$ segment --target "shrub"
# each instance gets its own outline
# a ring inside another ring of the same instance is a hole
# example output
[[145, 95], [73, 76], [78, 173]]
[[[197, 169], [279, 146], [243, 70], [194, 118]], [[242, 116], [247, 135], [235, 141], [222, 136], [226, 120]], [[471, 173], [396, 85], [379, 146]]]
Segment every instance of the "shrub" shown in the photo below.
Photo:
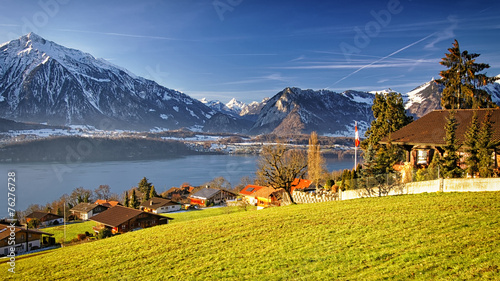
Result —
[[78, 234], [77, 237], [78, 241], [84, 241], [87, 237], [87, 235], [85, 234]]
[[98, 234], [98, 239], [105, 239], [103, 238], [111, 237], [112, 235], [111, 230], [107, 228], [104, 228], [100, 230]]

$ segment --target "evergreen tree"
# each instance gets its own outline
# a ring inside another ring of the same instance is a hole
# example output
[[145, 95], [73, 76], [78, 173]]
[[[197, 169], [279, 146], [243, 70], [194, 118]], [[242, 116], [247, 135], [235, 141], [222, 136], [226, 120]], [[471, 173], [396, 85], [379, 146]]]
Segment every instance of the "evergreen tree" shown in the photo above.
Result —
[[139, 205], [139, 203], [137, 199], [135, 189], [134, 189], [132, 193], [132, 195], [129, 203], [129, 207], [132, 208], [137, 209], [137, 208]]
[[149, 197], [150, 199], [151, 197], [151, 199], [155, 197], [159, 197], [156, 191], [155, 192], [155, 188], [153, 184], [150, 190]]
[[439, 178], [441, 173], [440, 168], [441, 159], [440, 155], [438, 151], [437, 150], [434, 154], [430, 164], [429, 165], [427, 171], [427, 180], [434, 180]]
[[468, 109], [473, 108], [496, 107], [491, 100], [491, 96], [484, 90], [481, 87], [494, 82], [498, 78], [492, 77], [488, 77], [480, 72], [490, 67], [487, 63], [476, 63], [475, 61], [479, 54], [471, 53], [470, 54], [466, 51], [461, 52], [459, 44], [457, 40], [455, 40], [452, 48], [447, 49], [449, 53], [446, 53], [440, 64], [448, 68], [448, 69], [440, 72], [441, 79], [435, 81], [444, 86], [441, 102], [441, 106], [446, 109]]
[[142, 202], [144, 202], [150, 199], [150, 193], [148, 190], [148, 192], [143, 194]]
[[493, 164], [491, 152], [490, 147], [491, 149], [491, 139], [493, 134], [492, 127], [491, 118], [492, 112], [488, 110], [484, 117], [484, 119], [481, 128], [478, 134], [478, 147], [479, 169], [479, 173], [481, 177], [491, 177], [493, 170]]
[[[393, 172], [393, 165], [402, 160], [403, 160], [404, 154], [400, 148], [391, 144], [390, 137], [392, 133], [400, 129], [413, 121], [412, 117], [406, 115], [402, 97], [399, 93], [392, 92], [385, 94], [376, 94], [372, 108], [374, 118], [370, 127], [365, 134], [366, 138], [361, 145], [365, 152], [365, 159], [363, 171], [365, 177], [375, 177], [379, 175]], [[378, 144], [383, 138], [388, 138], [388, 144], [385, 146]]]
[[459, 157], [457, 153], [459, 148], [458, 141], [456, 137], [456, 130], [458, 126], [457, 121], [455, 115], [455, 111], [450, 111], [445, 127], [446, 134], [445, 139], [446, 145], [444, 146], [445, 154], [443, 161], [443, 176], [446, 178], [456, 178], [461, 176], [462, 170], [458, 166]]
[[479, 162], [478, 153], [479, 149], [478, 144], [478, 135], [479, 131], [477, 111], [474, 111], [472, 118], [471, 123], [465, 135], [465, 139], [464, 143], [466, 147], [465, 146], [465, 151], [468, 155], [465, 161], [467, 165], [466, 171], [470, 176], [474, 177], [479, 171]]
[[376, 94], [372, 108], [374, 118], [369, 129], [365, 133], [366, 138], [362, 143], [362, 148], [366, 150], [369, 145], [372, 145], [374, 149], [378, 150], [380, 141], [385, 137], [389, 136], [389, 134], [398, 130], [407, 125], [413, 121], [413, 117], [406, 115], [403, 99], [400, 93], [391, 92], [386, 94]]
[[123, 204], [125, 207], [130, 207], [129, 204], [129, 196], [128, 191], [125, 191], [125, 196]]
[[138, 186], [139, 191], [144, 194], [148, 194], [149, 197], [150, 190], [152, 186], [152, 182], [151, 184], [145, 176], [139, 183]]

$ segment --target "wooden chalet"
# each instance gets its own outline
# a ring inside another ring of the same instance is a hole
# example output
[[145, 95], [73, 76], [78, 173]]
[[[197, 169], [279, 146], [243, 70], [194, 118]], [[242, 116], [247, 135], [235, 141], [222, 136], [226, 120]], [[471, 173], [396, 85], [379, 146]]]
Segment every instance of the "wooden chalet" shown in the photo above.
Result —
[[[437, 110], [427, 114], [395, 132], [391, 134], [390, 138], [385, 138], [381, 143], [386, 145], [389, 141], [393, 144], [403, 147], [406, 151], [406, 162], [410, 162], [415, 166], [427, 166], [432, 160], [434, 153], [438, 153], [442, 156], [444, 152], [444, 146], [446, 145], [445, 138], [446, 134], [445, 127], [450, 110]], [[485, 115], [488, 110], [492, 112], [491, 120], [493, 132], [492, 141], [494, 145], [492, 157], [496, 168], [498, 168], [500, 147], [500, 109], [463, 109], [457, 110], [455, 115], [458, 125], [456, 130], [456, 134], [459, 144], [463, 144], [465, 139], [465, 135], [471, 123], [473, 112], [477, 112], [479, 127], [481, 127]], [[466, 156], [463, 151], [464, 147], [463, 145], [460, 152], [461, 156]]]
[[261, 208], [265, 208], [271, 206], [279, 206], [281, 203], [281, 199], [284, 196], [285, 190], [281, 188], [279, 189], [275, 189], [271, 187], [267, 187], [254, 185], [248, 185], [242, 190], [241, 190], [239, 194], [244, 197], [245, 200], [250, 204]]
[[60, 216], [55, 214], [44, 212], [36, 211], [26, 216], [26, 223], [28, 223], [32, 220], [37, 218], [40, 222], [42, 227], [43, 226], [47, 226], [56, 224], [63, 224], [64, 220], [63, 216]]
[[139, 209], [146, 212], [149, 212], [157, 214], [164, 213], [172, 212], [181, 210], [181, 204], [174, 202], [170, 200], [158, 197], [154, 197], [150, 199], [143, 201], [140, 206]]
[[207, 188], [203, 188], [197, 192], [189, 196], [191, 205], [203, 206], [216, 205], [223, 203], [227, 200], [232, 200], [236, 198], [236, 194], [232, 192], [226, 190], [213, 188]]
[[90, 220], [94, 221], [97, 223], [93, 231], [98, 232], [103, 228], [109, 228], [113, 234], [119, 233], [123, 233], [137, 229], [152, 227], [158, 225], [167, 224], [172, 218], [167, 217], [118, 205], [109, 209], [90, 218]]
[[80, 203], [74, 207], [70, 210], [71, 214], [78, 218], [79, 219], [84, 220], [88, 220], [92, 217], [108, 209], [109, 207], [102, 205], [95, 204], [89, 203]]
[[[44, 232], [38, 230], [30, 229], [23, 228], [19, 226], [12, 226], [9, 224], [0, 224], [0, 256], [5, 256], [10, 254], [10, 248], [13, 247], [16, 254], [27, 252], [33, 250], [38, 249], [42, 246], [42, 242], [43, 236], [48, 237], [53, 236], [53, 234]], [[9, 245], [9, 239], [13, 231], [15, 234], [15, 243], [10, 242], [11, 245]]]

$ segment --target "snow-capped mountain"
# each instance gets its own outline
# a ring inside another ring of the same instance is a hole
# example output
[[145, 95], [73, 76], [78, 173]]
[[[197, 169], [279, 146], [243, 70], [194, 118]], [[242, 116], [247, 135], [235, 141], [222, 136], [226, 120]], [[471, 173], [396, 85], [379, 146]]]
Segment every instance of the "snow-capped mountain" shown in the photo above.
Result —
[[232, 98], [229, 102], [225, 104], [218, 100], [214, 100], [210, 101], [203, 97], [200, 101], [215, 111], [235, 116], [257, 115], [265, 104], [269, 98], [265, 98], [262, 102], [257, 102], [255, 101], [249, 104], [239, 101], [234, 98]]
[[[405, 94], [402, 95], [405, 100], [405, 107], [408, 113], [412, 115], [417, 118], [421, 117], [426, 114], [434, 110], [441, 109], [441, 98], [444, 87], [436, 83], [436, 82], [433, 78], [432, 80], [424, 84]], [[500, 80], [497, 80], [495, 83], [487, 85], [484, 88], [491, 96], [493, 102], [500, 105]]]
[[496, 76], [498, 80], [495, 81], [495, 83], [485, 86], [484, 89], [491, 95], [492, 99], [493, 102], [500, 106], [500, 75]]
[[297, 88], [287, 88], [282, 91], [267, 101], [267, 103], [262, 109], [255, 123], [249, 132], [254, 133], [273, 133], [285, 135], [289, 134], [308, 133], [315, 131], [319, 134], [341, 136], [350, 136], [354, 131], [354, 122], [357, 121], [361, 136], [373, 119], [371, 108], [373, 101], [374, 95], [369, 93], [363, 92], [349, 91], [342, 93], [337, 93], [327, 90], [304, 90]]
[[419, 118], [430, 112], [434, 110], [441, 109], [441, 94], [443, 90], [443, 86], [436, 83], [434, 79], [422, 85], [403, 95], [405, 102], [405, 107], [408, 113], [416, 118]]
[[246, 107], [246, 104], [242, 102], [238, 101], [234, 98], [233, 98], [225, 105], [228, 110], [233, 113], [237, 115], [240, 115], [241, 112], [244, 107]]
[[92, 55], [73, 49], [67, 48], [42, 38], [33, 32], [18, 39], [0, 45], [0, 117], [14, 120], [62, 125], [83, 124], [106, 129], [116, 128], [135, 129], [148, 129], [156, 127], [173, 129], [183, 127], [201, 127], [215, 112], [200, 102], [180, 92], [163, 87], [154, 82], [137, 76], [126, 70], [101, 59], [96, 59]]

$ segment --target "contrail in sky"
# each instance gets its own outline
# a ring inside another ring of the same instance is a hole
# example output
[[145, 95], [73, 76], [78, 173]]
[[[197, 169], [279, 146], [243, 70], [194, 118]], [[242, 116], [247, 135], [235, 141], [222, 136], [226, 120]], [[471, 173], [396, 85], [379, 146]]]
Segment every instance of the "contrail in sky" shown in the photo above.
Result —
[[433, 33], [429, 35], [400, 49], [388, 55], [377, 60], [358, 69], [337, 81], [330, 86], [325, 89], [327, 89], [333, 86], [346, 79], [362, 70], [382, 61], [405, 50], [406, 49], [411, 47], [435, 35], [437, 33]]

